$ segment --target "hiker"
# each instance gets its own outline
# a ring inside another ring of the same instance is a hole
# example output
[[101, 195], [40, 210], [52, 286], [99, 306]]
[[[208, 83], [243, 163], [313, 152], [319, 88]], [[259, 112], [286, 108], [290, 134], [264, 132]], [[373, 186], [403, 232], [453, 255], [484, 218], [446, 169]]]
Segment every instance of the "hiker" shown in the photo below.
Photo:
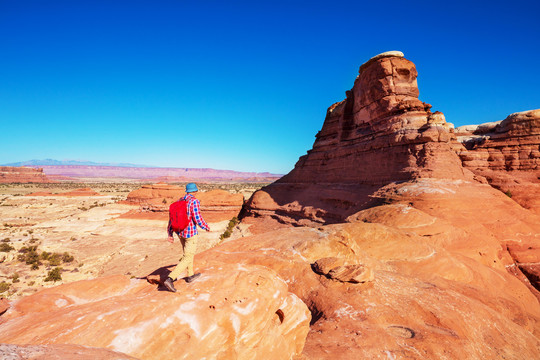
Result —
[[[202, 274], [198, 273], [194, 274], [193, 269], [193, 262], [197, 247], [197, 225], [207, 231], [211, 230], [203, 218], [200, 212], [200, 201], [194, 195], [199, 191], [195, 183], [188, 183], [186, 186], [186, 195], [178, 201], [186, 200], [187, 206], [187, 227], [179, 231], [175, 231], [170, 217], [168, 228], [168, 242], [174, 243], [173, 233], [176, 232], [182, 243], [183, 247], [183, 255], [178, 264], [169, 275], [164, 284], [169, 291], [176, 292], [173, 282], [178, 278], [180, 274], [186, 270], [188, 276], [183, 279], [189, 283]], [[171, 204], [171, 212], [173, 207]]]

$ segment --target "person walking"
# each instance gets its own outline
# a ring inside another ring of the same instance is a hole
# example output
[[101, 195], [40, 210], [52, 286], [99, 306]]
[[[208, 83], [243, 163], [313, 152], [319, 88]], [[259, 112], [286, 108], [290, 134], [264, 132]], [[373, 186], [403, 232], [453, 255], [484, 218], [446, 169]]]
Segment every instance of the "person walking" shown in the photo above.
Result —
[[[170, 291], [175, 292], [174, 281], [176, 281], [180, 274], [186, 270], [188, 276], [184, 278], [186, 282], [190, 283], [202, 274], [198, 273], [194, 274], [193, 267], [193, 262], [197, 247], [197, 238], [198, 236], [197, 225], [206, 231], [210, 231], [209, 226], [203, 218], [200, 211], [200, 201], [194, 196], [198, 193], [198, 189], [195, 183], [188, 183], [185, 190], [186, 194], [180, 201], [185, 200], [187, 203], [187, 210], [188, 224], [186, 228], [180, 232], [176, 232], [182, 243], [183, 249], [183, 255], [178, 264], [168, 276], [163, 285]], [[174, 239], [173, 235], [175, 232], [172, 227], [171, 220], [169, 220], [168, 229], [168, 241], [174, 244]]]

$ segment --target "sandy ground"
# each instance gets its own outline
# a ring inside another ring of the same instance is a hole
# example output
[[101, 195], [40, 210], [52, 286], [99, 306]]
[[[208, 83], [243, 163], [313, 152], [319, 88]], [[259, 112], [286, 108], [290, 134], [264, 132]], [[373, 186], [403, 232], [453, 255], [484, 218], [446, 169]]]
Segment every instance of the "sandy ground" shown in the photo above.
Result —
[[[166, 220], [120, 219], [121, 215], [139, 207], [129, 205], [117, 204], [118, 200], [125, 199], [127, 193], [123, 188], [118, 191], [111, 191], [110, 195], [73, 197], [57, 196], [23, 196], [37, 189], [3, 186], [0, 190], [0, 245], [14, 247], [9, 251], [0, 252], [0, 286], [0, 297], [16, 299], [34, 292], [42, 288], [83, 279], [115, 274], [123, 274], [135, 277], [144, 277], [160, 267], [175, 264], [182, 254], [182, 247], [177, 238], [173, 245], [167, 242]], [[60, 263], [62, 281], [44, 281], [50, 271], [56, 267], [45, 260], [40, 260], [42, 265], [33, 270], [30, 265], [18, 259], [22, 247], [37, 246], [37, 253], [48, 252], [67, 253], [74, 257], [73, 261]], [[219, 236], [226, 230], [228, 220], [210, 224], [211, 232], [200, 231], [198, 252], [205, 250], [220, 242]]]

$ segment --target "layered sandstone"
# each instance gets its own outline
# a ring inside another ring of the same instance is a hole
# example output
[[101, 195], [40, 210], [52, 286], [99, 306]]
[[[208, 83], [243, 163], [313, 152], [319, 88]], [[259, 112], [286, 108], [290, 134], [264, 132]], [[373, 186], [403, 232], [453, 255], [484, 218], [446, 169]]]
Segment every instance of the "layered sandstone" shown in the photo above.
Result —
[[0, 166], [0, 183], [47, 183], [51, 181], [44, 174], [42, 168], [38, 168], [16, 167]]
[[301, 157], [292, 171], [276, 182], [255, 193], [248, 203], [246, 215], [256, 216], [269, 216], [283, 223], [305, 224], [311, 222], [320, 223], [340, 222], [353, 213], [373, 204], [369, 195], [381, 186], [390, 182], [411, 180], [422, 177], [469, 180], [473, 178], [473, 174], [462, 168], [460, 159], [453, 149], [456, 144], [452, 125], [446, 122], [443, 113], [430, 111], [431, 105], [418, 100], [417, 71], [414, 64], [398, 53], [392, 52], [377, 56], [360, 67], [360, 71], [352, 89], [346, 92], [346, 99], [331, 106], [328, 110], [322, 129], [317, 133], [313, 148]]
[[464, 167], [478, 175], [486, 178], [490, 185], [506, 193], [523, 206], [540, 215], [540, 110], [533, 110], [511, 114], [503, 121], [471, 126], [464, 126], [456, 129], [457, 138], [464, 146], [457, 150]]
[[[125, 203], [140, 205], [143, 212], [155, 212], [160, 213], [162, 217], [167, 217], [170, 204], [184, 196], [185, 192], [183, 187], [161, 183], [146, 185], [129, 193]], [[227, 191], [218, 189], [205, 192], [198, 192], [196, 196], [200, 201], [203, 214], [205, 220], [215, 222], [226, 220], [238, 216], [244, 202], [244, 198], [242, 194], [233, 194]], [[137, 216], [135, 213], [131, 216]]]

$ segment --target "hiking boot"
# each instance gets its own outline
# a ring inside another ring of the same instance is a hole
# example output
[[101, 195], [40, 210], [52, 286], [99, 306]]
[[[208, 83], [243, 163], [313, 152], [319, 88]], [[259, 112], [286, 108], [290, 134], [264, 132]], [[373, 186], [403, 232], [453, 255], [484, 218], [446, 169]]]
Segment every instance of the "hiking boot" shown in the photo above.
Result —
[[193, 281], [201, 275], [201, 273], [196, 273], [196, 274], [186, 277], [185, 280], [187, 283], [191, 283]]
[[166, 288], [170, 291], [172, 292], [176, 292], [177, 291], [174, 286], [173, 281], [169, 276], [163, 283]]

